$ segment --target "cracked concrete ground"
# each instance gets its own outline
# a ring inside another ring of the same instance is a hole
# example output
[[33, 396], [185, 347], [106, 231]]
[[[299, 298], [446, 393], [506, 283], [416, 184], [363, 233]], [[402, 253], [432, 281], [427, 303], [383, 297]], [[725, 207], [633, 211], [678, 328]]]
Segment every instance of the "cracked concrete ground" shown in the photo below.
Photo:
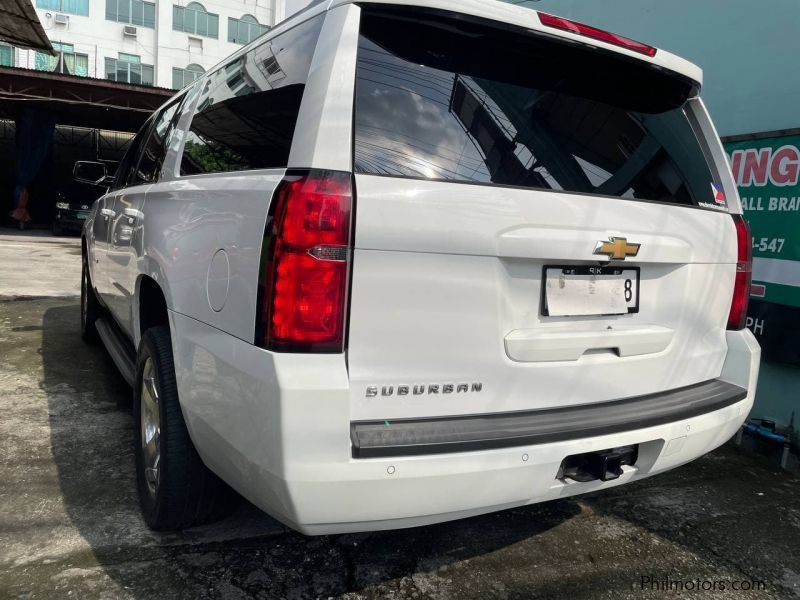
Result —
[[[59, 243], [57, 261], [45, 251], [14, 254], [17, 270], [9, 268], [10, 255], [0, 238], [0, 335], [0, 598], [459, 598], [657, 598], [680, 595], [641, 587], [641, 579], [704, 580], [730, 585], [732, 581], [764, 581], [766, 591], [711, 591], [688, 594], [700, 598], [800, 598], [800, 480], [778, 470], [772, 461], [727, 446], [687, 466], [649, 480], [576, 499], [563, 500], [435, 526], [390, 532], [310, 538], [291, 532], [243, 501], [226, 520], [173, 535], [148, 532], [139, 515], [133, 470], [130, 392], [102, 348], [85, 346], [78, 336], [79, 305], [76, 297], [21, 299], [51, 285], [52, 264], [59, 264], [59, 278], [78, 271], [77, 239]], [[17, 289], [8, 294], [5, 273], [18, 270], [35, 282], [36, 290]]]

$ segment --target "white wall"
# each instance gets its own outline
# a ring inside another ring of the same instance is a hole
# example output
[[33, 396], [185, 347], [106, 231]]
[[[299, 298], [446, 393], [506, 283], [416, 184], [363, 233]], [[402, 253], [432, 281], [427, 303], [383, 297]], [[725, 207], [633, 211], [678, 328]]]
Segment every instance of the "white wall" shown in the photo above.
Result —
[[[105, 78], [104, 58], [117, 58], [119, 52], [140, 55], [142, 63], [155, 65], [155, 86], [172, 88], [172, 67], [184, 68], [191, 63], [199, 64], [207, 70], [238, 49], [240, 45], [228, 42], [228, 17], [240, 18], [247, 13], [255, 16], [259, 23], [271, 26], [284, 18], [285, 0], [199, 0], [209, 13], [219, 14], [219, 38], [215, 39], [173, 31], [173, 4], [185, 6], [188, 0], [161, 0], [156, 2], [156, 29], [137, 26], [137, 36], [133, 38], [122, 34], [124, 24], [105, 19], [106, 0], [89, 0], [89, 16], [69, 15], [69, 23], [65, 25], [55, 23], [55, 11], [36, 8], [36, 12], [49, 38], [53, 41], [73, 44], [77, 53], [87, 54], [89, 58], [89, 77]], [[34, 52], [17, 49], [16, 66], [34, 68]], [[199, 40], [203, 49], [189, 51], [190, 39]]]

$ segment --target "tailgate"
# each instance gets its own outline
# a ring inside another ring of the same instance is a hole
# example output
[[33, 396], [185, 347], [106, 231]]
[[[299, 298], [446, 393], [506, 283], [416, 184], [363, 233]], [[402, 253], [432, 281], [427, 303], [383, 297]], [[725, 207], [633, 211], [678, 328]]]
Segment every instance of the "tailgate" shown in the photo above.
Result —
[[348, 348], [353, 420], [493, 413], [582, 405], [674, 389], [718, 377], [726, 353], [725, 332], [736, 267], [736, 235], [719, 176], [695, 121], [704, 117], [689, 98], [697, 89], [683, 77], [649, 68], [645, 63], [471, 21], [455, 22], [435, 13], [415, 20], [413, 36], [390, 21], [397, 15], [363, 11], [355, 103], [355, 159], [357, 208]]

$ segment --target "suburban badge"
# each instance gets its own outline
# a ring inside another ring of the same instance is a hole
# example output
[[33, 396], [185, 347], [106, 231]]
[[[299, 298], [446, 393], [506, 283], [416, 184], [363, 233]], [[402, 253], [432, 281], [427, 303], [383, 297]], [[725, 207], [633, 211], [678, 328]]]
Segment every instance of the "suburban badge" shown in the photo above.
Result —
[[375, 397], [379, 395], [383, 396], [432, 395], [457, 393], [482, 392], [482, 382], [466, 383], [424, 384], [417, 384], [413, 385], [405, 384], [397, 385], [367, 386], [366, 391], [366, 397]]

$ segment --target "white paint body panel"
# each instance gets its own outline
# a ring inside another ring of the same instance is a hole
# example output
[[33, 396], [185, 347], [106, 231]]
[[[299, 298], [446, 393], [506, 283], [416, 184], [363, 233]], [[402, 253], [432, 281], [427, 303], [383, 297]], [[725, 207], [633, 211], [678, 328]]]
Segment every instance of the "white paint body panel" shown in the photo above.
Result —
[[[142, 273], [168, 285], [167, 305], [173, 310], [204, 322], [248, 342], [253, 341], [261, 247], [270, 199], [275, 187], [286, 172], [282, 169], [236, 174], [200, 175], [159, 182], [151, 187], [147, 194], [143, 245], [146, 254]], [[210, 306], [207, 285], [209, 270], [214, 256], [221, 249], [227, 254], [230, 276], [225, 303], [221, 310], [216, 311]]]
[[109, 295], [108, 296], [109, 308], [116, 317], [122, 329], [132, 336], [134, 329], [134, 310], [136, 306], [134, 300], [137, 281], [142, 268], [140, 262], [143, 256], [141, 244], [143, 229], [143, 208], [147, 193], [151, 186], [147, 185], [138, 185], [119, 190], [108, 196], [110, 201], [113, 197], [113, 203], [109, 202], [114, 214], [109, 221], [109, 238], [106, 263]]
[[[283, 522], [309, 535], [415, 526], [611, 487], [681, 465], [720, 445], [736, 432], [753, 404], [760, 351], [750, 331], [725, 332], [735, 270], [736, 244], [733, 222], [726, 213], [653, 203], [523, 189], [356, 175], [357, 207], [347, 354], [277, 354], [254, 345], [261, 248], [271, 197], [285, 169], [179, 177], [179, 156], [202, 78], [190, 91], [158, 183], [141, 190], [131, 207], [136, 222], [126, 247], [110, 256], [112, 226], [99, 215], [102, 207], [115, 206], [113, 193], [97, 202], [86, 228], [94, 283], [135, 345], [138, 341], [139, 288], [145, 276], [161, 288], [167, 303], [181, 407], [192, 439], [204, 463], [241, 494]], [[515, 411], [593, 403], [672, 389], [717, 377], [747, 389], [747, 398], [720, 411], [647, 429], [528, 447], [387, 459], [353, 459], [349, 434], [351, 421]], [[288, 167], [351, 170], [354, 78], [360, 7], [345, 0], [332, 0], [310, 69]], [[642, 245], [638, 256], [624, 264], [642, 267], [639, 313], [608, 317], [542, 317], [539, 305], [542, 267], [546, 264], [596, 264], [595, 243], [619, 235]], [[567, 484], [554, 478], [565, 455], [641, 443], [641, 460], [615, 481]], [[419, 0], [408, 5], [436, 7], [542, 30], [532, 11], [494, 1]], [[366, 397], [366, 386], [481, 381], [481, 393], [445, 396]], [[724, 165], [724, 153], [700, 100], [691, 106], [717, 166]], [[702, 73], [690, 63], [661, 51], [650, 61], [700, 81]], [[318, 3], [273, 29], [258, 44], [327, 9]], [[734, 184], [722, 177], [732, 212], [741, 212]], [[582, 39], [586, 43], [630, 55], [628, 51]], [[224, 250], [224, 268], [211, 260]], [[224, 287], [219, 272], [230, 274]]]

